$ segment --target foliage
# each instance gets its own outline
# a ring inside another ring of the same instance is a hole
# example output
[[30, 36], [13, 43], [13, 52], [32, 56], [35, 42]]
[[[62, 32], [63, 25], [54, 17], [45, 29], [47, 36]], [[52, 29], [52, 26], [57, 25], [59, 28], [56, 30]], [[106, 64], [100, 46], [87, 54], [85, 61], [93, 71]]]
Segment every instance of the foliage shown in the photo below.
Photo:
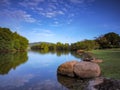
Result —
[[118, 34], [111, 32], [112, 33], [108, 33], [99, 37], [94, 40], [85, 40], [74, 43], [73, 43], [70, 45], [67, 43], [64, 44], [60, 42], [55, 43], [57, 44], [43, 42], [39, 44], [35, 45], [30, 48], [35, 49], [37, 49], [42, 50], [40, 49], [47, 50], [59, 50], [57, 51], [64, 50], [69, 50], [73, 51], [80, 50], [92, 50], [97, 49], [101, 48], [99, 49], [104, 48], [119, 48], [120, 46], [120, 36]]
[[60, 42], [57, 42], [56, 44], [43, 42], [38, 45], [35, 45], [30, 48], [34, 50], [40, 49], [38, 50], [47, 50], [45, 51], [52, 50], [59, 50], [57, 51], [62, 50], [69, 50], [69, 44], [67, 43], [64, 44]]
[[112, 32], [108, 33], [97, 38], [96, 39], [96, 43], [97, 41], [100, 46], [100, 48], [119, 48], [120, 46], [120, 38], [119, 34], [113, 33], [115, 32]]
[[64, 50], [72, 50], [72, 51], [80, 49], [87, 50], [91, 50], [97, 48], [97, 43], [93, 40], [86, 40], [84, 41], [79, 42], [75, 43], [74, 43], [70, 45], [67, 43], [64, 44], [60, 42], [58, 42], [55, 44], [51, 44], [43, 42], [38, 45], [32, 46], [31, 49], [35, 49], [44, 50], [55, 50], [59, 51]]
[[11, 32], [11, 30], [7, 28], [1, 28], [0, 26], [0, 51], [6, 51], [19, 50], [25, 50], [28, 46], [28, 41], [25, 37], [21, 36], [18, 34], [16, 33], [18, 32], [13, 32], [15, 33]]
[[80, 50], [78, 49], [85, 50], [90, 50], [95, 49], [99, 46], [98, 45], [94, 40], [85, 40], [83, 41], [71, 44], [71, 50]]

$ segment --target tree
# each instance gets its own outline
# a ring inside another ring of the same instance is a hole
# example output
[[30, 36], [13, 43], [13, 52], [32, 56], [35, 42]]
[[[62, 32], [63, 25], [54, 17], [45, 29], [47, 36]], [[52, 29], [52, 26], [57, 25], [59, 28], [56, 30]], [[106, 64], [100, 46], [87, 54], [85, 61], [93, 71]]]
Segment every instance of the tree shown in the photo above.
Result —
[[109, 47], [111, 48], [115, 47], [113, 48], [118, 47], [120, 46], [119, 44], [120, 42], [120, 38], [119, 34], [113, 33], [115, 32], [111, 32], [104, 35], [104, 36], [107, 40]]
[[57, 42], [56, 45], [56, 49], [59, 50], [63, 50], [63, 44], [61, 42]]
[[10, 29], [6, 28], [1, 28], [0, 26], [0, 51], [9, 51], [18, 50], [16, 51], [21, 50], [26, 50], [28, 46], [28, 41], [25, 37], [21, 36], [18, 34], [16, 33], [18, 32], [14, 32], [14, 34]]
[[93, 40], [85, 40], [83, 41], [82, 41], [71, 44], [71, 50], [80, 50], [78, 49], [86, 50], [90, 50], [98, 48], [98, 44]]
[[113, 33], [115, 32], [112, 32], [105, 34], [95, 39], [95, 41], [99, 44], [100, 48], [116, 48], [120, 47], [120, 38], [119, 34]]

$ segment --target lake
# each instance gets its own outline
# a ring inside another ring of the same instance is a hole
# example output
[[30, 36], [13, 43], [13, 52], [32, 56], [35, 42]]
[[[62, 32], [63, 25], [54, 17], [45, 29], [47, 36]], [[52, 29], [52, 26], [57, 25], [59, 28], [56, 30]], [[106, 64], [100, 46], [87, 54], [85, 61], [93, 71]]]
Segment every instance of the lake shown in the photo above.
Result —
[[[0, 54], [0, 90], [68, 90], [68, 86], [63, 85], [61, 82], [63, 82], [65, 80], [64, 77], [58, 76], [57, 73], [57, 69], [59, 65], [67, 61], [74, 60], [80, 61], [80, 57], [75, 54], [76, 53], [64, 52], [48, 52], [50, 53], [44, 52], [39, 52], [29, 51], [28, 53], [26, 52], [18, 53], [4, 54]], [[66, 77], [66, 81], [67, 81], [71, 80], [69, 78], [67, 79]], [[75, 83], [75, 79], [71, 81], [73, 82], [74, 81]]]
[[[57, 75], [57, 69], [59, 65], [65, 62], [73, 60], [80, 61], [85, 57], [77, 55], [76, 52], [71, 52], [67, 51], [61, 52], [49, 51], [51, 52], [45, 51], [27, 51], [29, 52], [10, 53], [1, 53], [0, 56], [0, 90], [91, 90], [93, 89], [88, 89], [90, 84], [91, 80], [84, 79], [71, 78], [59, 75]], [[113, 49], [111, 50], [97, 50], [92, 52], [95, 56], [101, 59], [103, 59], [103, 63], [100, 64], [101, 69], [102, 73], [102, 77], [109, 78], [120, 79], [120, 65], [119, 61], [120, 55], [120, 49]], [[105, 85], [108, 86], [112, 86], [110, 85]]]

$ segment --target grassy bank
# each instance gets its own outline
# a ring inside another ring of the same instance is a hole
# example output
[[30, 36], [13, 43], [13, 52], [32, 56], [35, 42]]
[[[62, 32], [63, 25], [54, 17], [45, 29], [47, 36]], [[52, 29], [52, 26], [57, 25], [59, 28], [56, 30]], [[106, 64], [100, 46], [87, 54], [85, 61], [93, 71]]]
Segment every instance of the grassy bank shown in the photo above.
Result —
[[111, 49], [99, 50], [95, 50], [91, 51], [95, 56], [95, 57], [99, 58], [103, 60], [103, 63], [100, 64], [102, 72], [102, 76], [104, 76], [110, 78], [120, 79], [120, 48], [118, 49]]

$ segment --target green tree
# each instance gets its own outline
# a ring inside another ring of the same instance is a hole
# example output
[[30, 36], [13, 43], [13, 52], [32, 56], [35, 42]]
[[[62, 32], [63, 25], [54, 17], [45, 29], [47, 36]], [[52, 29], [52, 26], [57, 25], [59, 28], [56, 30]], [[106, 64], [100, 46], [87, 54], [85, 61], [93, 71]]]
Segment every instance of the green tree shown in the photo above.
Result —
[[13, 33], [10, 29], [6, 28], [1, 28], [0, 26], [0, 51], [7, 51], [20, 50], [26, 50], [26, 49], [28, 46], [28, 41], [25, 37], [21, 36], [15, 32]]
[[5, 28], [0, 28], [0, 50], [6, 50], [4, 51], [11, 49], [12, 51], [13, 47], [12, 34], [13, 33], [9, 30], [11, 29]]
[[95, 39], [96, 41], [100, 46], [100, 48], [116, 48], [120, 47], [120, 38], [119, 34], [113, 33], [115, 32], [112, 32], [105, 34], [99, 37], [98, 37]]
[[120, 38], [119, 34], [113, 33], [115, 32], [111, 32], [104, 35], [105, 39], [106, 38], [110, 48], [117, 47], [119, 47], [120, 45], [119, 46], [120, 42]]

